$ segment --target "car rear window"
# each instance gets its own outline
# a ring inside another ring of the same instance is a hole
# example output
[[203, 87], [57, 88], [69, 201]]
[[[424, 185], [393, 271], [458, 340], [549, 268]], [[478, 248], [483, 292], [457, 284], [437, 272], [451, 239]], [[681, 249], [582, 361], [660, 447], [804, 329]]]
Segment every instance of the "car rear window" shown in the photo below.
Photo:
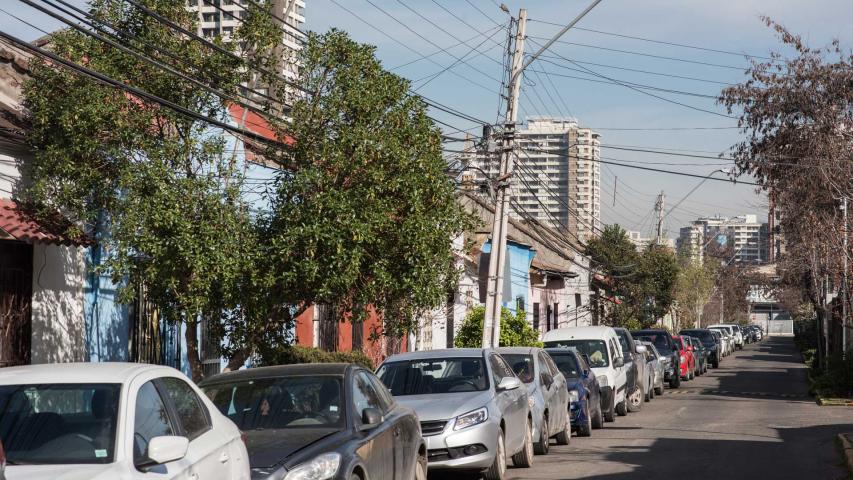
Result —
[[643, 332], [644, 333], [638, 333], [635, 337], [651, 343], [657, 348], [659, 353], [665, 355], [672, 352], [671, 342], [668, 339], [668, 334], [647, 333]]
[[427, 359], [389, 362], [382, 365], [376, 374], [394, 396], [433, 394], [472, 391], [483, 391], [489, 387], [484, 361], [482, 357]]
[[529, 383], [533, 382], [534, 376], [534, 361], [532, 356], [527, 354], [500, 354], [509, 364], [516, 376], [525, 383]]
[[560, 340], [545, 342], [545, 347], [573, 347], [578, 352], [587, 356], [589, 363], [592, 368], [600, 368], [609, 366], [609, 357], [606, 343], [602, 340], [583, 340], [573, 339], [571, 340]]
[[563, 373], [566, 378], [579, 378], [581, 374], [581, 368], [575, 356], [569, 352], [561, 353], [552, 350], [548, 351], [556, 365], [559, 371]]

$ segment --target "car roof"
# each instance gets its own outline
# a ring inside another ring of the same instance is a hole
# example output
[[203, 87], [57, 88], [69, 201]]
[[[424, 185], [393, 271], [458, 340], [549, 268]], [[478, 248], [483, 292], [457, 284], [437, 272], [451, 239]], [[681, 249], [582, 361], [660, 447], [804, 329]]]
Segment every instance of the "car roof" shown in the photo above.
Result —
[[537, 347], [528, 347], [499, 347], [494, 349], [497, 353], [502, 354], [531, 354], [540, 349]]
[[402, 353], [393, 355], [385, 359], [384, 363], [400, 361], [423, 360], [446, 358], [472, 357], [483, 357], [486, 352], [491, 351], [491, 349], [473, 348], [453, 348], [449, 349], [428, 350]]
[[543, 341], [554, 340], [579, 339], [598, 339], [605, 338], [616, 335], [612, 327], [606, 326], [586, 326], [582, 327], [567, 327], [550, 330], [543, 335]]
[[244, 369], [218, 374], [203, 380], [200, 385], [205, 385], [224, 382], [243, 381], [259, 378], [294, 376], [327, 375], [344, 376], [346, 372], [353, 364], [345, 363], [308, 363], [306, 364], [300, 364], [269, 366]]
[[4, 368], [0, 369], [0, 384], [4, 385], [25, 384], [62, 384], [93, 383], [123, 383], [135, 377], [141, 373], [149, 371], [160, 371], [164, 374], [172, 375], [181, 373], [170, 367], [140, 363], [118, 362], [77, 362], [67, 363], [39, 364]]

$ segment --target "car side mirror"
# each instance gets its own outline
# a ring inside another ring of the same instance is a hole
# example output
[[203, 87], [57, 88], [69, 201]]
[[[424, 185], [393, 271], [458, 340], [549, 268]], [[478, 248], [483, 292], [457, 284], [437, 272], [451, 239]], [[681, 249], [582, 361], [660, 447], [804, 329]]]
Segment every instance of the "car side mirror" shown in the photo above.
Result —
[[377, 426], [382, 423], [383, 419], [382, 413], [378, 408], [369, 407], [362, 410], [361, 420], [362, 422], [361, 429], [365, 430], [373, 428]]
[[516, 377], [503, 377], [499, 383], [496, 388], [497, 391], [507, 391], [517, 389], [521, 387], [521, 381]]
[[137, 463], [136, 467], [141, 470], [144, 470], [154, 466], [168, 463], [182, 459], [186, 456], [189, 442], [188, 438], [180, 436], [158, 436], [150, 439], [147, 448], [146, 457]]
[[613, 362], [613, 366], [618, 368], [624, 366], [625, 363], [623, 357], [616, 357]]
[[637, 345], [636, 348], [637, 353], [643, 354], [647, 352], [647, 347], [643, 345]]
[[554, 381], [553, 376], [549, 373], [543, 372], [540, 376], [541, 383], [547, 388], [550, 388]]

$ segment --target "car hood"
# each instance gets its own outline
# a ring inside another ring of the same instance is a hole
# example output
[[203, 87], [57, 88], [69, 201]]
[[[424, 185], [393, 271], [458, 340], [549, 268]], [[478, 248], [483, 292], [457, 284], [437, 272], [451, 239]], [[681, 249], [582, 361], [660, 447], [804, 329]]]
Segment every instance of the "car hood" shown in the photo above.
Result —
[[397, 402], [414, 410], [421, 421], [447, 420], [484, 406], [491, 400], [493, 395], [491, 390], [472, 392], [457, 392], [441, 394], [434, 394], [403, 396], [394, 397]]
[[118, 464], [92, 464], [84, 465], [62, 464], [60, 465], [7, 465], [6, 470], [6, 477], [10, 479], [45, 480], [113, 480], [129, 478], [127, 472], [123, 472]]
[[340, 430], [332, 428], [289, 428], [287, 429], [263, 429], [246, 431], [246, 445], [249, 456], [249, 461], [251, 468], [267, 468], [277, 465], [296, 452]]

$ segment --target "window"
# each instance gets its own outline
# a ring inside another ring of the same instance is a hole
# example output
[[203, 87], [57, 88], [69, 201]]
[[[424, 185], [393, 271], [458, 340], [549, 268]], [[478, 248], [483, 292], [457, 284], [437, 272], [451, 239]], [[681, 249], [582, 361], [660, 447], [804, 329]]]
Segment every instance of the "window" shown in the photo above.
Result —
[[181, 423], [186, 437], [191, 441], [197, 438], [211, 428], [208, 414], [201, 401], [191, 387], [184, 381], [175, 377], [164, 377], [160, 379], [167, 393], [174, 404], [178, 419]]
[[[545, 342], [545, 346], [549, 348], [558, 347], [565, 347], [574, 348], [579, 354], [584, 355], [589, 359], [590, 365], [594, 368], [606, 367], [609, 366], [608, 347], [603, 340], [591, 339], [587, 340], [579, 339], [573, 339], [569, 340], [561, 340]], [[612, 352], [612, 343], [610, 347]]]
[[559, 303], [554, 303], [553, 308], [553, 328], [559, 328]]
[[176, 431], [171, 422], [166, 407], [153, 382], [149, 381], [142, 386], [137, 394], [134, 417], [134, 462], [137, 463], [146, 458], [148, 444], [152, 438], [159, 436], [166, 436], [175, 435]]
[[534, 363], [532, 355], [522, 354], [502, 354], [503, 359], [507, 361], [511, 366], [516, 375], [523, 383], [531, 383], [534, 379]]
[[479, 357], [467, 357], [463, 358], [441, 358], [384, 363], [376, 374], [394, 396], [432, 394], [458, 392], [479, 391], [487, 390], [488, 386], [483, 358]]
[[387, 413], [391, 410], [394, 404], [393, 398], [388, 390], [380, 380], [373, 374], [362, 372], [364, 374], [369, 378], [374, 388], [378, 393], [383, 412]]
[[581, 307], [582, 305], [582, 299], [581, 294], [577, 293], [575, 293], [575, 306], [577, 307]]
[[539, 353], [540, 360], [540, 364], [543, 371], [550, 371], [551, 376], [555, 376], [560, 373], [560, 372], [553, 360], [549, 355], [543, 352]]
[[538, 331], [539, 330], [540, 318], [540, 304], [537, 302], [533, 304], [533, 329]]
[[552, 322], [552, 310], [551, 305], [546, 305], [546, 331], [550, 331], [552, 327], [551, 328]]
[[525, 311], [525, 301], [524, 297], [520, 296], [519, 295], [516, 299], [516, 307], [518, 312]]
[[376, 390], [370, 379], [365, 372], [359, 372], [354, 375], [353, 394], [353, 401], [355, 408], [355, 416], [357, 422], [361, 422], [361, 415], [364, 409], [369, 408], [375, 408], [384, 411], [380, 395]]

